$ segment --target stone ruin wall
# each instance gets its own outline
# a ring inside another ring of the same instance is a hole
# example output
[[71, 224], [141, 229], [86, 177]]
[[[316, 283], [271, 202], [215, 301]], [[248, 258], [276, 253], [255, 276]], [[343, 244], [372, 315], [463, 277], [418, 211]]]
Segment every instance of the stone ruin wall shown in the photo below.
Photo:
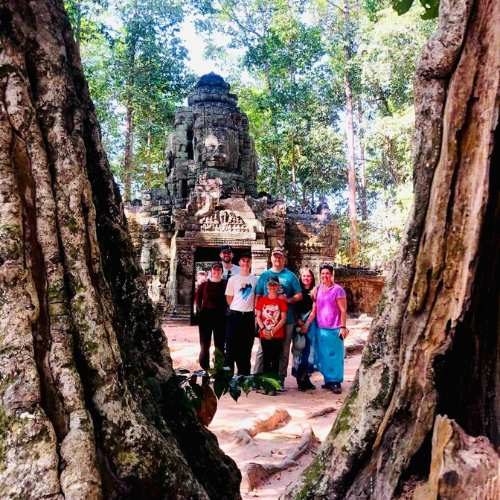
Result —
[[363, 272], [351, 273], [349, 268], [340, 268], [335, 270], [335, 281], [341, 285], [346, 291], [348, 302], [348, 313], [355, 316], [361, 314], [375, 315], [380, 301], [385, 281], [382, 274], [367, 270]]

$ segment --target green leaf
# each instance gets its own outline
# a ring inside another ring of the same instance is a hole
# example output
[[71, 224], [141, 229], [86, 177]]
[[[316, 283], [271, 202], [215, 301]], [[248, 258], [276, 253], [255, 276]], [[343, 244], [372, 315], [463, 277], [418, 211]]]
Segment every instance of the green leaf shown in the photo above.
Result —
[[202, 398], [198, 396], [198, 391], [193, 387], [198, 387], [200, 390], [199, 386], [194, 386], [187, 385], [184, 390], [189, 402], [195, 409], [200, 409], [201, 405]]
[[228, 389], [228, 385], [227, 380], [221, 377], [217, 377], [214, 381], [214, 387], [213, 385], [215, 396], [219, 399], [226, 393]]
[[439, 0], [420, 0], [421, 5], [424, 7], [425, 11], [423, 15], [421, 17], [422, 19], [427, 20], [433, 19], [437, 17], [439, 13]]
[[274, 390], [279, 390], [281, 386], [279, 379], [272, 375], [266, 374], [256, 375], [255, 376], [256, 387], [264, 389], [265, 391]]
[[239, 398], [241, 394], [241, 389], [238, 387], [230, 387], [229, 392], [234, 401], [237, 401]]
[[400, 15], [405, 14], [411, 7], [414, 1], [415, 0], [392, 0], [392, 5], [394, 9]]
[[252, 376], [247, 376], [246, 378], [245, 376], [241, 384], [241, 388], [246, 395], [250, 393], [252, 389], [255, 389], [255, 384], [254, 377]]
[[197, 384], [193, 384], [195, 385], [191, 385], [192, 390], [195, 396], [195, 397], [201, 401], [203, 398], [203, 390], [201, 386]]
[[216, 372], [224, 369], [224, 353], [220, 350], [217, 348], [215, 348], [214, 353], [214, 369]]

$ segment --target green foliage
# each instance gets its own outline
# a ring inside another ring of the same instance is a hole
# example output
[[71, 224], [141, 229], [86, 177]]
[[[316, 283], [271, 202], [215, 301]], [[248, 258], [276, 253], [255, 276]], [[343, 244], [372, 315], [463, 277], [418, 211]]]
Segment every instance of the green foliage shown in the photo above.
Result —
[[132, 163], [129, 167], [134, 191], [157, 187], [164, 182], [165, 147], [167, 134], [171, 131], [174, 112], [193, 84], [194, 78], [185, 68], [187, 52], [178, 35], [180, 24], [184, 18], [184, 3], [179, 0], [129, 0], [125, 1], [71, 0], [65, 3], [76, 35], [80, 43], [83, 65], [92, 96], [103, 131], [104, 143], [115, 174], [122, 184], [126, 174], [123, 170], [125, 142], [124, 134], [127, 110], [132, 118]]
[[[104, 141], [114, 172], [122, 183], [126, 176], [123, 167], [127, 110], [133, 121], [133, 159], [131, 168], [133, 191], [163, 185], [166, 139], [172, 125], [173, 112], [195, 82], [185, 67], [187, 52], [179, 37], [179, 27], [186, 13], [195, 11], [197, 28], [206, 36], [209, 56], [217, 61], [239, 97], [240, 107], [248, 116], [259, 159], [258, 188], [299, 207], [313, 207], [325, 196], [336, 213], [342, 230], [339, 261], [348, 259], [342, 249], [348, 244], [346, 143], [344, 134], [346, 110], [345, 79], [349, 81], [353, 96], [358, 186], [357, 199], [366, 192], [367, 214], [359, 212], [362, 264], [380, 264], [380, 257], [389, 259], [401, 231], [380, 224], [381, 220], [402, 224], [412, 194], [407, 189], [412, 177], [411, 140], [413, 125], [413, 78], [418, 54], [437, 23], [422, 20], [437, 14], [438, 0], [421, 0], [411, 8], [414, 0], [341, 0], [336, 3], [326, 0], [193, 0], [188, 4], [179, 0], [67, 0], [65, 4], [81, 48], [83, 63], [102, 128]], [[228, 387], [229, 383], [218, 382], [216, 387]]]
[[[425, 20], [435, 19], [438, 15], [439, 9], [439, 0], [419, 0], [421, 5], [424, 9], [424, 12], [421, 17]], [[415, 0], [392, 0], [392, 5], [396, 12], [400, 15], [404, 14], [409, 11], [413, 4]]]
[[75, 37], [78, 43], [85, 42], [89, 42], [106, 32], [106, 25], [101, 21], [101, 16], [105, 11], [108, 6], [108, 0], [65, 0], [64, 6], [73, 29]]
[[211, 384], [215, 394], [218, 399], [227, 393], [236, 402], [243, 392], [247, 395], [252, 391], [261, 390], [265, 392], [276, 391], [281, 387], [278, 379], [268, 374], [248, 375], [249, 376], [237, 375], [235, 376], [229, 368], [224, 366], [224, 355], [216, 348], [214, 359], [214, 368], [208, 371], [200, 370], [192, 372], [186, 369], [180, 369], [176, 370], [176, 377], [180, 386], [184, 391], [188, 400], [194, 408], [199, 409], [203, 397], [202, 384]]
[[409, 181], [400, 185], [393, 192], [380, 199], [372, 211], [368, 220], [360, 224], [361, 253], [360, 258], [361, 262], [374, 267], [381, 268], [393, 261], [402, 242], [406, 220], [407, 220], [413, 200], [413, 184]]
[[423, 45], [432, 32], [435, 26], [434, 22], [422, 22], [419, 18], [419, 11], [415, 9], [401, 18], [390, 8], [379, 10], [376, 22], [371, 21], [366, 17], [360, 20], [359, 47], [356, 61], [359, 66], [362, 83], [361, 92], [364, 101], [382, 115], [391, 115], [406, 106], [413, 104], [413, 81], [417, 60]]
[[304, 12], [306, 2], [277, 0], [245, 2], [245, 9], [237, 1], [225, 0], [218, 2], [198, 2], [198, 8], [204, 17], [198, 21], [198, 27], [207, 34], [220, 33], [230, 40], [227, 48], [211, 46], [210, 54], [224, 57], [231, 48], [240, 51], [239, 71], [250, 76], [250, 82], [233, 79], [232, 84], [239, 96], [241, 108], [248, 114], [260, 164], [258, 183], [260, 189], [300, 206], [318, 201], [321, 196], [343, 188], [341, 140], [332, 125], [332, 108], [330, 103], [338, 97], [330, 83], [330, 74], [320, 28], [305, 21]]
[[389, 116], [379, 115], [375, 116], [366, 130], [367, 167], [366, 168], [369, 190], [380, 198], [386, 195], [395, 194], [395, 189], [411, 180], [412, 175], [411, 142], [414, 121], [413, 106], [408, 106]]

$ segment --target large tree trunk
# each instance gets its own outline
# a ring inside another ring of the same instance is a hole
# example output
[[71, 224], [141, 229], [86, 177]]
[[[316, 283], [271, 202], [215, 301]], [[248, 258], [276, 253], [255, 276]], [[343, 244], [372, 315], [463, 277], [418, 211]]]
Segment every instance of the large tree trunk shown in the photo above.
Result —
[[[427, 480], [432, 454], [439, 460], [439, 450], [432, 450], [432, 445], [443, 440], [436, 416], [445, 414], [457, 422], [470, 436], [485, 435], [497, 448], [500, 444], [500, 366], [500, 175], [498, 117], [500, 33], [500, 2], [493, 0], [443, 0], [441, 4], [438, 30], [425, 48], [418, 67], [415, 89], [416, 125], [414, 158], [415, 172], [415, 202], [407, 237], [394, 272], [389, 280], [380, 314], [374, 322], [357, 377], [327, 439], [315, 460], [288, 495], [295, 498], [390, 499], [411, 488], [407, 478]], [[486, 471], [477, 469], [484, 481], [484, 497], [476, 489], [475, 498], [490, 498], [498, 484], [497, 463], [492, 467], [485, 462]], [[436, 420], [435, 439], [431, 439]], [[461, 477], [455, 472], [449, 479]]]
[[100, 133], [68, 21], [60, 0], [9, 0], [0, 4], [0, 407], [0, 490], [2, 498], [239, 498], [240, 474], [233, 461], [220, 452], [215, 437], [200, 425], [176, 383], [166, 342], [154, 318], [142, 277], [135, 262], [117, 187], [113, 180], [101, 142]]

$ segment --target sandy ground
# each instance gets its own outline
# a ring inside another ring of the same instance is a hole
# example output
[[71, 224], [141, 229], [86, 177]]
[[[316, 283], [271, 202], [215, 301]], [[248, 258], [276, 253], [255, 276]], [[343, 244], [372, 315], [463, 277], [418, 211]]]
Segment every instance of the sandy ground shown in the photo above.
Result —
[[[276, 500], [312, 460], [316, 447], [301, 457], [294, 466], [274, 475], [257, 489], [249, 492], [245, 472], [248, 462], [266, 463], [278, 463], [296, 447], [305, 431], [311, 426], [316, 437], [321, 441], [325, 439], [335, 419], [338, 410], [353, 380], [360, 361], [359, 349], [346, 357], [345, 378], [342, 395], [337, 395], [321, 388], [323, 381], [319, 373], [312, 374], [311, 379], [318, 389], [301, 393], [297, 389], [295, 378], [289, 375], [285, 383], [286, 391], [273, 397], [253, 392], [247, 396], [243, 394], [236, 403], [228, 394], [219, 399], [216, 416], [208, 428], [217, 436], [221, 448], [236, 461], [243, 475], [243, 479], [241, 492], [243, 499], [258, 499]], [[175, 368], [199, 369], [198, 359], [198, 327], [166, 325], [165, 328]], [[263, 432], [258, 434], [246, 444], [237, 441], [235, 434], [238, 430], [251, 428], [252, 424], [273, 414], [278, 409], [286, 410], [291, 418], [286, 425], [271, 432]], [[358, 319], [348, 320], [350, 335], [346, 344], [347, 351], [350, 345], [364, 343], [372, 318], [363, 316]], [[312, 413], [332, 406], [335, 411], [324, 416], [309, 418]], [[254, 358], [259, 341], [255, 340], [252, 358]]]

